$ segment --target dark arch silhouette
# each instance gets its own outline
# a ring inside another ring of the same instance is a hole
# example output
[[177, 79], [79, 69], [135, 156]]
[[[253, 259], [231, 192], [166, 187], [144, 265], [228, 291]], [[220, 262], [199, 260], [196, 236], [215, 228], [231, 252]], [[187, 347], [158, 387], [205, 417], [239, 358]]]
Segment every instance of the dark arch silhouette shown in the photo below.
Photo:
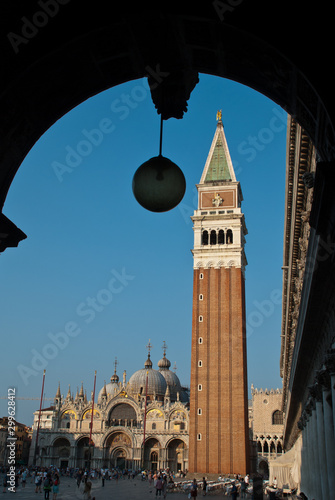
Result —
[[[261, 0], [255, 4], [241, 0], [201, 2], [163, 0], [155, 5], [133, 2], [115, 2], [111, 13], [109, 4], [102, 0], [85, 4], [75, 0], [60, 0], [48, 1], [19, 0], [0, 4], [0, 46], [2, 77], [0, 84], [0, 125], [1, 131], [0, 204], [2, 208], [12, 181], [24, 158], [42, 134], [68, 111], [95, 94], [121, 83], [146, 76], [150, 77], [150, 83], [155, 105], [159, 109], [163, 102], [161, 91], [163, 87], [167, 88], [164, 99], [173, 116], [180, 117], [186, 109], [186, 102], [193, 87], [198, 73], [206, 73], [237, 81], [258, 91], [271, 99], [295, 117], [311, 137], [322, 160], [329, 161], [334, 158], [334, 104], [329, 75], [329, 56], [326, 44], [332, 45], [332, 16], [328, 6], [318, 9], [292, 9], [288, 0], [275, 4]], [[322, 37], [315, 36], [315, 26], [322, 27]]]

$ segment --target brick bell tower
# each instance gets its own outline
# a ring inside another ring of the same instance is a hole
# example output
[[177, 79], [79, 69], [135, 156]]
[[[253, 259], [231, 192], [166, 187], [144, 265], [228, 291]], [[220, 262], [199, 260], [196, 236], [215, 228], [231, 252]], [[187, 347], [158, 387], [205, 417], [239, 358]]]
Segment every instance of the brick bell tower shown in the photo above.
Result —
[[249, 472], [248, 399], [247, 392], [247, 372], [245, 314], [245, 267], [247, 263], [244, 250], [245, 238], [247, 231], [241, 207], [242, 195], [240, 184], [236, 179], [225, 136], [220, 111], [217, 115], [218, 122], [214, 137], [199, 185], [197, 185], [198, 195], [198, 208], [192, 217], [194, 233], [194, 268], [191, 372], [189, 454], [189, 472], [227, 474]]

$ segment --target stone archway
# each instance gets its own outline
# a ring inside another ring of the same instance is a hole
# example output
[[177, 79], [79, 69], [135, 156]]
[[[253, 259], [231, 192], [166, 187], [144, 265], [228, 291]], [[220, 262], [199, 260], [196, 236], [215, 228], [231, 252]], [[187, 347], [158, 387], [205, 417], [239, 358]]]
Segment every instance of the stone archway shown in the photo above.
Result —
[[60, 468], [65, 468], [69, 465], [71, 457], [71, 446], [69, 440], [63, 437], [59, 437], [54, 441], [51, 454], [52, 464]]
[[76, 444], [76, 467], [84, 469], [88, 468], [94, 456], [94, 446], [91, 442], [91, 447], [89, 444], [89, 436], [84, 436], [79, 439]]
[[[120, 83], [148, 76], [155, 104], [158, 110], [162, 103], [161, 89], [165, 86], [172, 115], [180, 117], [185, 110], [186, 100], [199, 72], [233, 80], [251, 87], [271, 99], [295, 117], [311, 137], [322, 159], [328, 162], [335, 157], [335, 107], [328, 75], [329, 58], [324, 48], [331, 40], [332, 29], [324, 27], [332, 18], [330, 9], [327, 16], [326, 8], [293, 11], [288, 1], [277, 5], [275, 17], [267, 1], [261, 0], [255, 6], [241, 1], [228, 3], [223, 2], [195, 3], [187, 0], [181, 4], [163, 0], [152, 9], [148, 6], [132, 2], [125, 4], [118, 2], [113, 7], [114, 16], [110, 16], [108, 5], [99, 0], [94, 7], [67, 2], [56, 3], [56, 11], [39, 10], [34, 0], [26, 0], [0, 6], [1, 24], [0, 51], [4, 77], [0, 83], [1, 133], [0, 206], [2, 207], [13, 179], [24, 158], [43, 133], [62, 116], [88, 98]], [[323, 26], [323, 38], [306, 37], [306, 31], [314, 25]], [[311, 63], [309, 53], [317, 54], [318, 72]], [[268, 15], [271, 20], [270, 27], [262, 21]], [[295, 35], [282, 37], [283, 31]], [[62, 42], [59, 41], [58, 33], [62, 33]]]
[[152, 470], [157, 470], [162, 467], [161, 458], [161, 446], [158, 440], [154, 438], [150, 438], [145, 442], [144, 453], [143, 464], [145, 469]]
[[110, 462], [114, 468], [122, 469], [127, 468], [127, 450], [124, 448], [119, 447], [114, 449], [113, 449], [111, 453]]
[[167, 448], [167, 465], [171, 471], [177, 472], [181, 471], [185, 471], [188, 467], [188, 450], [185, 442], [179, 439], [173, 439], [168, 443]]
[[267, 461], [263, 460], [259, 462], [258, 467], [258, 471], [263, 477], [268, 478], [269, 476], [269, 466]]
[[120, 430], [110, 433], [107, 437], [105, 441], [104, 448], [104, 462], [109, 464], [110, 468], [133, 468], [133, 447], [131, 438], [124, 432]]

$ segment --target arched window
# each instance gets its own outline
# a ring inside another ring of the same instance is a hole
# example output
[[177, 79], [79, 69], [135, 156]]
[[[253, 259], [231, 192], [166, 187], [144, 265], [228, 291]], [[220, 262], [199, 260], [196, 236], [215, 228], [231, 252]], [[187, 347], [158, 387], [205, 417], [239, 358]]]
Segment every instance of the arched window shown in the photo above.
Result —
[[264, 442], [263, 451], [264, 453], [268, 453], [269, 450], [267, 441]]
[[218, 237], [218, 244], [224, 244], [224, 232], [223, 230], [219, 230]]
[[156, 428], [156, 423], [152, 423], [152, 430], [155, 430]]
[[277, 442], [277, 454], [282, 454], [282, 446], [280, 442]]
[[275, 443], [272, 441], [271, 440], [270, 447], [270, 451], [271, 453], [275, 453], [276, 451]]
[[231, 229], [229, 229], [227, 230], [226, 243], [228, 244], [232, 244], [233, 242], [233, 234]]
[[202, 233], [202, 245], [208, 245], [208, 231], [206, 230], [205, 229]]
[[262, 452], [262, 446], [260, 441], [257, 441], [257, 452], [260, 453]]
[[272, 424], [275, 425], [282, 425], [283, 423], [283, 412], [279, 410], [277, 410], [273, 412], [272, 417]]
[[217, 235], [215, 230], [211, 230], [210, 237], [210, 244], [212, 245], [216, 245], [217, 241]]

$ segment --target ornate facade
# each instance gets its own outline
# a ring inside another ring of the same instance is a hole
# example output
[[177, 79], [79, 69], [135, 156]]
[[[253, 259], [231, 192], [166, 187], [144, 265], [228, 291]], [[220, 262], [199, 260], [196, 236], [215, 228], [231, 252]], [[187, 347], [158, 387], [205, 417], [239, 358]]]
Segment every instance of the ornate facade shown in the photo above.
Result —
[[255, 389], [252, 384], [251, 388], [252, 402], [252, 418], [251, 422], [252, 432], [252, 438], [256, 448], [256, 471], [267, 477], [269, 473], [269, 460], [276, 458], [283, 454], [283, 430], [284, 432], [282, 405], [282, 389]]
[[[60, 386], [58, 388], [53, 406], [42, 411], [40, 423], [36, 464], [41, 466], [76, 467], [116, 467], [134, 469], [142, 467], [153, 469], [169, 467], [173, 471], [188, 469], [188, 437], [189, 403], [188, 390], [182, 387], [176, 373], [170, 370], [171, 365], [165, 354], [158, 364], [158, 371], [152, 368], [149, 342], [149, 354], [143, 368], [135, 372], [127, 383], [125, 371], [121, 382], [115, 370], [110, 383], [103, 384], [93, 408], [92, 400], [88, 401], [82, 385], [73, 398], [69, 389], [65, 398], [61, 396]], [[33, 437], [30, 458], [30, 464], [34, 459], [39, 412], [34, 413]]]
[[315, 148], [307, 134], [293, 118], [289, 116], [287, 138], [286, 188], [284, 241], [282, 341], [281, 345], [280, 368], [283, 379], [284, 446], [294, 458], [296, 468], [289, 473], [295, 485], [310, 498], [330, 499], [335, 491], [335, 328], [335, 268], [334, 264], [335, 232], [335, 207], [333, 189], [335, 178], [334, 164], [317, 163]]

